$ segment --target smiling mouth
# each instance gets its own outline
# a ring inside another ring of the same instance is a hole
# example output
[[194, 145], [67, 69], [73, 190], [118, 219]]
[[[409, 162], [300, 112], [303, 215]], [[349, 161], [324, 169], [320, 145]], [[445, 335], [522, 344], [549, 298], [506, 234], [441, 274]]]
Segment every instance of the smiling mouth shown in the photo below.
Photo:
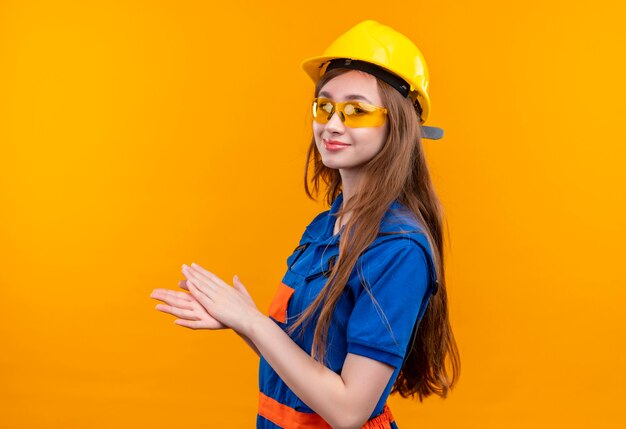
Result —
[[346, 148], [350, 146], [349, 144], [341, 143], [340, 142], [328, 141], [324, 140], [324, 145], [327, 150], [338, 150]]
[[334, 145], [339, 146], [339, 145], [344, 146], [349, 146], [349, 144], [337, 141], [330, 140], [324, 139], [323, 140], [324, 144], [330, 145]]

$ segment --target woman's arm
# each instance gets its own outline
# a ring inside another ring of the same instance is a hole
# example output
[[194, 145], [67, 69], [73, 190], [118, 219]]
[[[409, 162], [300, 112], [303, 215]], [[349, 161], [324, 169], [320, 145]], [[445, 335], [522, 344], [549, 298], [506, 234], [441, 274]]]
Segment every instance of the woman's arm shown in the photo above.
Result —
[[315, 360], [295, 343], [273, 320], [259, 313], [249, 328], [248, 335], [263, 356], [281, 378], [297, 396], [334, 428], [361, 428], [373, 411], [394, 371], [392, 366], [366, 357], [348, 353], [340, 376]]
[[182, 271], [188, 278], [189, 290], [196, 299], [213, 317], [249, 339], [281, 378], [295, 394], [334, 428], [360, 428], [370, 416], [394, 371], [392, 366], [363, 356], [348, 354], [340, 376], [311, 357], [302, 349], [273, 321], [258, 310], [244, 286], [239, 280], [235, 279], [235, 288], [231, 287], [213, 274], [194, 264], [191, 268], [185, 266]]

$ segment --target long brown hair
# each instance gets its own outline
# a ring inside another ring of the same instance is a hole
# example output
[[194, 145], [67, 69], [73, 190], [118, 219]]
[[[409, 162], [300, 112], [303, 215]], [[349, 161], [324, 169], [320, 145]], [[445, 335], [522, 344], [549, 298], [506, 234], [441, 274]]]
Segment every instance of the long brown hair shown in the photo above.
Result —
[[[343, 203], [336, 216], [353, 212], [344, 229], [339, 246], [339, 256], [322, 291], [289, 329], [293, 333], [296, 327], [308, 323], [314, 314], [319, 313], [314, 335], [312, 357], [324, 361], [329, 327], [335, 307], [361, 254], [377, 237], [380, 223], [389, 206], [396, 200], [408, 208], [422, 227], [431, 246], [439, 288], [436, 294], [432, 296], [410, 346], [405, 360], [391, 393], [399, 392], [402, 397], [413, 397], [417, 394], [420, 401], [434, 393], [445, 398], [458, 379], [460, 371], [460, 358], [449, 320], [444, 266], [441, 204], [433, 187], [422, 146], [418, 114], [411, 100], [402, 96], [398, 91], [376, 77], [383, 105], [388, 109], [388, 132], [386, 140], [378, 154], [363, 166], [363, 175], [353, 197]], [[313, 138], [309, 147], [305, 166], [304, 187], [309, 198], [315, 199], [320, 193], [321, 184], [325, 189], [325, 199], [330, 206], [342, 190], [340, 171], [325, 166]], [[329, 80], [351, 70], [335, 69], [324, 74], [316, 84], [315, 97]], [[310, 181], [316, 197], [311, 194]], [[450, 372], [445, 358], [449, 359]]]

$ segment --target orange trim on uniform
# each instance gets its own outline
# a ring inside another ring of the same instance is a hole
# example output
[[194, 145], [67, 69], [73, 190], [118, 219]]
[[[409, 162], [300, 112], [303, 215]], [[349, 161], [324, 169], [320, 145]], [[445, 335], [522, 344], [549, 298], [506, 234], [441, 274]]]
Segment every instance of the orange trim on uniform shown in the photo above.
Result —
[[391, 429], [391, 423], [395, 420], [391, 413], [390, 409], [387, 404], [385, 404], [382, 413], [366, 422], [364, 426], [360, 429]]
[[271, 303], [268, 312], [269, 316], [282, 323], [286, 323], [288, 302], [290, 298], [294, 293], [294, 289], [288, 286], [283, 283], [280, 283], [272, 302]]
[[259, 391], [259, 415], [279, 426], [286, 429], [333, 429], [317, 414], [300, 412], [290, 407], [280, 403], [272, 398], [265, 395]]
[[[301, 412], [279, 402], [259, 391], [259, 415], [279, 426], [285, 429], [332, 429], [330, 425], [318, 414]], [[394, 419], [387, 404], [385, 404], [382, 413], [366, 422], [361, 429], [389, 429]]]

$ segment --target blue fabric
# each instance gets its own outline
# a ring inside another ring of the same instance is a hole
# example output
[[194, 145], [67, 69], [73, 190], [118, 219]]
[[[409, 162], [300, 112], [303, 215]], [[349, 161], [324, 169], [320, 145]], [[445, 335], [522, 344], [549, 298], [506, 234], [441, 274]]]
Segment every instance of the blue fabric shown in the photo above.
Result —
[[[436, 278], [431, 250], [423, 230], [408, 210], [396, 201], [390, 206], [381, 222], [379, 235], [360, 257], [337, 304], [328, 334], [326, 365], [339, 375], [348, 352], [363, 356], [392, 365], [395, 370], [384, 392], [381, 396], [370, 418], [380, 414], [402, 366], [415, 325], [421, 320], [428, 304]], [[295, 290], [288, 303], [286, 324], [275, 320], [285, 331], [313, 301], [327, 281], [329, 266], [338, 257], [340, 234], [333, 235], [335, 214], [341, 206], [343, 195], [339, 194], [329, 210], [319, 214], [307, 227], [295, 251], [287, 259], [287, 270], [281, 282]], [[259, 388], [262, 393], [300, 412], [314, 412], [296, 396], [261, 356], [259, 374]], [[311, 353], [315, 324], [314, 320], [308, 325], [295, 331], [290, 337], [307, 353]], [[259, 416], [256, 428], [275, 429], [276, 425]], [[365, 279], [371, 295], [365, 289], [360, 278]]]

